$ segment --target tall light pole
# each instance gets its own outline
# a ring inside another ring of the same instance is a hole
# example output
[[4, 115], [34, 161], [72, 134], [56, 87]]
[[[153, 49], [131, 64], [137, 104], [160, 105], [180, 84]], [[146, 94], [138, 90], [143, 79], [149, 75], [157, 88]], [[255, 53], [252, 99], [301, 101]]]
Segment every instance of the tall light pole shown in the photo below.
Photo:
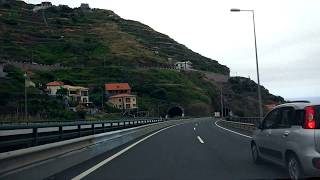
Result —
[[257, 76], [258, 86], [258, 90], [259, 106], [259, 115], [261, 119], [263, 116], [262, 102], [261, 91], [260, 84], [259, 69], [258, 56], [257, 49], [256, 34], [255, 21], [254, 10], [247, 10], [235, 9], [231, 9], [231, 12], [236, 12], [245, 11], [250, 12], [252, 13], [253, 23], [254, 37], [255, 49], [256, 65]]

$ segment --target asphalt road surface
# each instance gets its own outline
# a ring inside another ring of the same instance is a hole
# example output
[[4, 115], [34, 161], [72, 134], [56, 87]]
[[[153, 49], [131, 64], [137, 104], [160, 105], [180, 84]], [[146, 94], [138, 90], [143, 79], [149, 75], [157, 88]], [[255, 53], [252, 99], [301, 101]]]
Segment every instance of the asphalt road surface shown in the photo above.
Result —
[[104, 179], [117, 180], [134, 179], [138, 180], [149, 179], [184, 179], [211, 179], [279, 179], [288, 177], [286, 170], [276, 165], [269, 163], [265, 163], [261, 165], [255, 165], [252, 160], [250, 149], [250, 138], [224, 130], [216, 125], [214, 119], [202, 119], [195, 123], [188, 123], [168, 128], [145, 139], [139, 139], [142, 141], [131, 147], [134, 142], [128, 144], [64, 171], [49, 178], [50, 179]]

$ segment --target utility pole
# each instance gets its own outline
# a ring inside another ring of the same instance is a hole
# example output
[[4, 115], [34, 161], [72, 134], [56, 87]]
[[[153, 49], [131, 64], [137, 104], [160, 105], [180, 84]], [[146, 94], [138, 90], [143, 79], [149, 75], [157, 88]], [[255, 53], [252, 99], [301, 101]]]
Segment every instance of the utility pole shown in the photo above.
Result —
[[220, 91], [221, 95], [220, 93], [221, 97], [221, 118], [225, 117], [223, 115], [224, 110], [223, 103], [223, 98], [222, 87], [221, 87]]
[[29, 119], [28, 118], [28, 114], [27, 101], [27, 75], [26, 71], [24, 75], [25, 79], [25, 86], [24, 84], [25, 88], [25, 120]]
[[104, 107], [104, 97], [105, 93], [104, 95], [104, 89], [102, 85], [102, 90], [101, 103], [101, 107], [102, 111]]

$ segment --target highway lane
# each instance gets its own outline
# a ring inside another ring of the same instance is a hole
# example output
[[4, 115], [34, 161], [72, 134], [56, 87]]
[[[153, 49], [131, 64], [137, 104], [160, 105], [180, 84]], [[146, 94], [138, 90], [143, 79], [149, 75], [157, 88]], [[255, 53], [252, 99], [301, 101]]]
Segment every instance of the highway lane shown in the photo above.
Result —
[[[219, 128], [214, 124], [215, 120], [210, 119], [200, 120], [196, 123], [187, 123], [164, 130], [143, 141], [117, 157], [86, 175], [83, 179], [181, 179], [264, 179], [285, 178], [288, 176], [284, 169], [278, 166], [267, 163], [260, 165], [255, 165], [252, 161], [250, 151], [250, 139]], [[70, 179], [77, 176], [91, 168], [102, 161], [122, 150], [128, 146], [124, 146], [112, 152], [109, 152], [101, 156], [66, 170], [50, 178], [51, 179]]]

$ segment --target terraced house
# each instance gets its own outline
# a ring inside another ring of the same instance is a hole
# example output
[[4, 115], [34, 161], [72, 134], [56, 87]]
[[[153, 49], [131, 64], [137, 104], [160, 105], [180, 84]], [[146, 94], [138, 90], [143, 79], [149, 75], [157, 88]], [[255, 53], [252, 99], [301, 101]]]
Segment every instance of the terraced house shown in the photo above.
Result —
[[131, 94], [131, 88], [128, 83], [108, 83], [106, 84], [105, 85], [106, 95], [108, 98], [108, 102], [110, 103], [116, 108], [124, 110], [133, 109], [137, 108], [137, 99], [136, 95]]

